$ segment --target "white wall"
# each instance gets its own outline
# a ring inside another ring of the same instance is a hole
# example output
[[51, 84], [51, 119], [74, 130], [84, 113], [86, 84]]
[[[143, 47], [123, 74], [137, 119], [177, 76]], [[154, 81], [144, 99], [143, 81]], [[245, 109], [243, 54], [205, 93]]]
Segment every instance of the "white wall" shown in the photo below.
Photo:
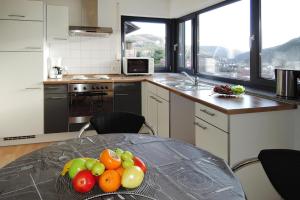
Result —
[[225, 0], [170, 0], [170, 18], [177, 18], [191, 13], [207, 7], [223, 1]]
[[170, 16], [169, 11], [169, 0], [117, 0], [120, 4], [120, 14], [123, 15], [139, 16], [152, 17], [158, 17], [167, 18]]
[[[98, 22], [99, 26], [108, 27], [112, 27], [114, 32], [109, 38], [89, 37], [72, 37], [66, 42], [59, 41], [48, 45], [49, 52], [48, 57], [55, 57], [53, 58], [61, 57], [63, 65], [68, 67], [68, 72], [71, 74], [80, 74], [82, 73], [87, 74], [102, 73], [106, 74], [112, 73], [114, 74], [120, 72], [121, 42], [120, 25], [121, 15], [149, 17], [169, 18], [169, 0], [99, 0], [98, 9], [99, 15]], [[70, 25], [80, 25], [81, 17], [81, 0], [45, 0], [46, 3], [53, 5], [69, 6]]]

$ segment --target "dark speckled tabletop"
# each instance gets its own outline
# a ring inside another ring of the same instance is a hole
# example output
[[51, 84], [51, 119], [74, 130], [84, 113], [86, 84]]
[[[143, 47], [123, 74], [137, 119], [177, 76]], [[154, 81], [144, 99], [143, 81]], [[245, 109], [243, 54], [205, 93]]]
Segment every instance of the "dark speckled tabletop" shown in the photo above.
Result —
[[[87, 138], [70, 140], [57, 143], [22, 157], [1, 169], [0, 170], [0, 200], [14, 199], [29, 200], [84, 199], [113, 200], [135, 199], [144, 200], [190, 200], [201, 199], [210, 200], [214, 199], [219, 200], [236, 200], [245, 199], [243, 191], [239, 182], [225, 162], [207, 152], [188, 144], [171, 139], [163, 139], [156, 137], [134, 134], [110, 134], [108, 135], [99, 135]], [[79, 194], [74, 191], [70, 182], [69, 178], [60, 176], [60, 172], [66, 162], [72, 158], [81, 157], [92, 157], [97, 158], [102, 150], [106, 148], [115, 148], [117, 147], [131, 151], [136, 155], [140, 157], [146, 162], [148, 169], [143, 182], [141, 186], [134, 190], [128, 190], [121, 188], [117, 193], [103, 194], [96, 185], [90, 193], [84, 194]]]

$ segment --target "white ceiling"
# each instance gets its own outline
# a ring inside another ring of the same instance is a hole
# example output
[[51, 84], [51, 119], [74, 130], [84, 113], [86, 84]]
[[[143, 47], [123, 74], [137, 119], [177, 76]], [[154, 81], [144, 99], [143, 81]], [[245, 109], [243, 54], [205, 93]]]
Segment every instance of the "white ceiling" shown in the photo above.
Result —
[[170, 8], [169, 12], [171, 18], [177, 18], [188, 14], [199, 10], [215, 4], [221, 2], [225, 0], [169, 0]]

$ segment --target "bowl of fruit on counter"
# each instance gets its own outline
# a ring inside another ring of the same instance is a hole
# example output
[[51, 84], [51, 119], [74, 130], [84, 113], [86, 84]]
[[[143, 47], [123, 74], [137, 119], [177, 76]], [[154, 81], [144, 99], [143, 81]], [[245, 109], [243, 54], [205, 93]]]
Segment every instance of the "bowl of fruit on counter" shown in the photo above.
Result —
[[119, 148], [113, 149], [115, 150], [107, 149], [104, 150], [100, 153], [99, 158], [76, 158], [69, 161], [65, 163], [60, 176], [67, 177], [71, 182], [73, 190], [78, 193], [88, 193], [92, 190], [96, 189], [100, 192], [106, 193], [110, 193], [117, 192], [120, 188], [129, 189], [133, 189], [137, 188], [142, 184], [147, 168], [146, 164], [142, 160], [142, 159], [134, 155], [129, 151], [123, 150]]
[[231, 98], [241, 97], [245, 92], [245, 87], [240, 85], [228, 86], [230, 85], [216, 85], [213, 89], [213, 94], [216, 94], [222, 97], [226, 97]]

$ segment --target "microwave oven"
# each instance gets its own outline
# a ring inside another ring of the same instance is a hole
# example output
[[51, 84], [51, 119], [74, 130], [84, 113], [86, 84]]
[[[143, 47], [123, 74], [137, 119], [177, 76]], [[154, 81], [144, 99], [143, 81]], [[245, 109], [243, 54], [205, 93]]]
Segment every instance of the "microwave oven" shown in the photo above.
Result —
[[130, 57], [125, 58], [127, 57], [123, 58], [123, 73], [127, 75], [150, 75], [154, 73], [154, 59], [152, 58], [140, 57], [128, 58]]

